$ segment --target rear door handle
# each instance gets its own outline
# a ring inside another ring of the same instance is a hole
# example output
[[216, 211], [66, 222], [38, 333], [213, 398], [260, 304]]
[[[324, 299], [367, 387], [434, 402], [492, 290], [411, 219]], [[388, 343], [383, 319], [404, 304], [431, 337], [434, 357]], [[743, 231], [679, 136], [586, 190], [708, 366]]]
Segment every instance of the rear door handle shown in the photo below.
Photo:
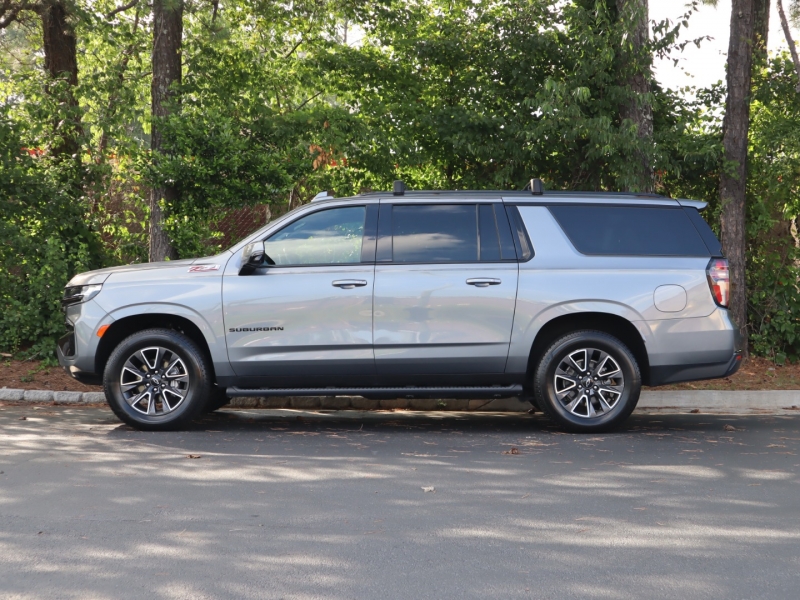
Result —
[[491, 285], [497, 285], [501, 284], [501, 280], [494, 278], [472, 278], [466, 280], [466, 284], [478, 287], [487, 287]]
[[332, 282], [332, 286], [338, 287], [342, 289], [352, 289], [356, 287], [362, 287], [368, 285], [366, 280], [347, 279], [345, 280], [336, 280]]

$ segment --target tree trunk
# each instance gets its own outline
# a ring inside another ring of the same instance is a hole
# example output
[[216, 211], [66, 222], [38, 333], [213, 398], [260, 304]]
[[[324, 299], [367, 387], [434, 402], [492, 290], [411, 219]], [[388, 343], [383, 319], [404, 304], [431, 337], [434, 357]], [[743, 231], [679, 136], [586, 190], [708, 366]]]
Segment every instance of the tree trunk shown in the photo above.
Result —
[[637, 169], [636, 183], [631, 191], [652, 192], [654, 188], [654, 176], [650, 153], [648, 149], [652, 142], [653, 132], [653, 120], [652, 107], [647, 97], [650, 92], [650, 59], [646, 48], [649, 38], [649, 13], [648, 0], [616, 0], [618, 18], [627, 25], [630, 48], [622, 50], [624, 69], [627, 74], [626, 84], [634, 96], [620, 108], [620, 116], [622, 120], [628, 119], [636, 125], [638, 137], [642, 145], [636, 155]]
[[782, 0], [778, 0], [778, 10], [782, 26], [787, 44], [788, 44], [794, 65], [795, 71], [798, 77], [798, 82], [796, 86], [796, 91], [800, 94], [800, 60], [798, 60], [798, 56], [797, 49], [795, 45], [784, 9]]
[[62, 114], [55, 125], [57, 129], [57, 140], [52, 150], [54, 155], [78, 156], [78, 138], [81, 129], [79, 109], [73, 90], [78, 82], [78, 69], [75, 31], [69, 20], [70, 16], [63, 2], [55, 0], [46, 2], [38, 9], [42, 22], [44, 58], [45, 68], [51, 80], [62, 79], [68, 83], [65, 100], [66, 114]]
[[733, 0], [727, 68], [727, 97], [723, 128], [724, 163], [720, 178], [721, 222], [722, 244], [730, 266], [731, 287], [730, 314], [743, 335], [747, 335], [747, 301], [745, 277], [745, 258], [746, 234], [745, 230], [747, 155], [754, 25], [754, 0]]
[[754, 49], [759, 58], [766, 59], [767, 55], [769, 28], [771, 0], [753, 0], [754, 30]]
[[[163, 143], [159, 120], [169, 115], [173, 107], [175, 92], [173, 86], [181, 82], [181, 56], [183, 0], [153, 0], [153, 32], [151, 104], [152, 121], [151, 130], [151, 147], [155, 161], [163, 150]], [[168, 236], [163, 228], [163, 213], [162, 204], [169, 205], [178, 200], [177, 190], [173, 185], [151, 189], [150, 206], [150, 231], [149, 260], [153, 262], [177, 258], [177, 254]]]

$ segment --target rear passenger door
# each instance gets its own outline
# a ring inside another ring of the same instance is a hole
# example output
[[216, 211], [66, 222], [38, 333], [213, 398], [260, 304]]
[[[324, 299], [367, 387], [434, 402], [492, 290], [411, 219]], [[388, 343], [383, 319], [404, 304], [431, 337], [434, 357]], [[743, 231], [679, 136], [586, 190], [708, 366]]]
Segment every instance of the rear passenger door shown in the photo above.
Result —
[[518, 274], [517, 254], [504, 207], [500, 201], [436, 203], [408, 202], [387, 199], [381, 201], [378, 228], [374, 300], [374, 345], [376, 369], [379, 375], [452, 374], [499, 374], [505, 371], [515, 306]]

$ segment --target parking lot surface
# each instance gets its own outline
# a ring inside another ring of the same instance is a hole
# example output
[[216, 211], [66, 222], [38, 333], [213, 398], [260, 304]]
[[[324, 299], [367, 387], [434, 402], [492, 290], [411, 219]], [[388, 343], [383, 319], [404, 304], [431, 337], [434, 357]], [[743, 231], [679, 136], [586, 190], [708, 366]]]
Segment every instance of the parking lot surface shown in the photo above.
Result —
[[791, 416], [658, 415], [634, 414], [624, 431], [601, 435], [562, 435], [542, 417], [516, 414], [304, 412], [227, 410], [207, 417], [189, 431], [145, 434], [122, 425], [103, 408], [7, 406], [0, 408], [0, 598], [671, 598], [797, 598], [800, 587], [800, 417]]

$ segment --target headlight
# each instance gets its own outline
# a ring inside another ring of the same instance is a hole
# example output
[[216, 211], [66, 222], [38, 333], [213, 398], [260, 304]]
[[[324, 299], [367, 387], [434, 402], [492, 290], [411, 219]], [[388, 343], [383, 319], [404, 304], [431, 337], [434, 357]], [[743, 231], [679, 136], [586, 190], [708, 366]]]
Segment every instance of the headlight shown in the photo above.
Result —
[[93, 284], [95, 285], [75, 286], [66, 287], [61, 302], [62, 307], [89, 301], [97, 295], [101, 290], [103, 284]]

